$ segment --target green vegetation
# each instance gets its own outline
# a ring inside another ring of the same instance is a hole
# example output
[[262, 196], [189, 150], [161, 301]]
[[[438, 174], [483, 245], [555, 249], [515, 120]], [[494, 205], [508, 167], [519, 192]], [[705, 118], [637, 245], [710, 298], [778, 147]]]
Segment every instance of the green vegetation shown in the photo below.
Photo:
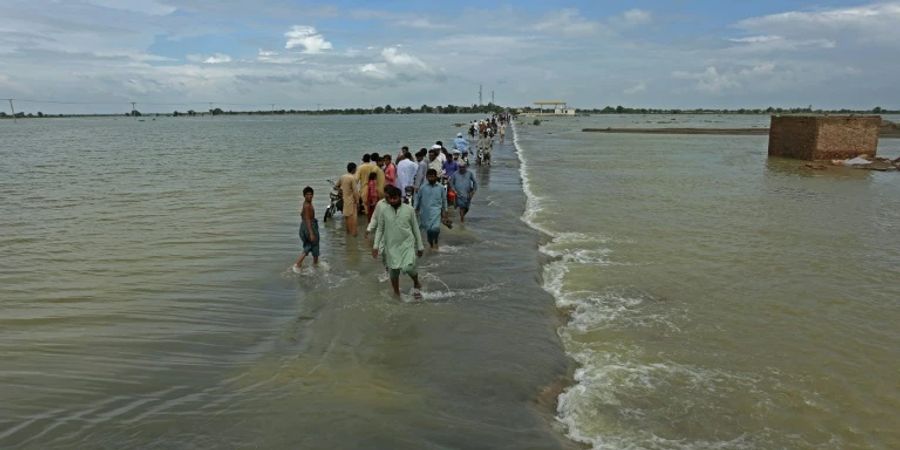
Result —
[[[531, 107], [518, 108], [501, 106], [489, 103], [485, 105], [460, 106], [451, 104], [431, 106], [426, 104], [416, 107], [407, 106], [395, 107], [389, 104], [367, 108], [337, 108], [310, 110], [285, 109], [245, 111], [226, 111], [217, 107], [204, 112], [190, 110], [183, 112], [177, 110], [170, 113], [153, 113], [145, 114], [135, 110], [123, 114], [130, 117], [155, 116], [187, 117], [230, 115], [358, 115], [381, 114], [490, 114], [510, 110], [525, 113], [537, 113], [539, 109]], [[601, 109], [577, 109], [578, 114], [758, 114], [804, 113], [837, 114], [900, 114], [900, 109], [889, 110], [879, 106], [868, 110], [838, 109], [813, 109], [813, 106], [787, 108], [779, 107], [726, 109], [704, 108], [689, 109], [641, 108], [620, 106], [607, 106]], [[83, 117], [102, 116], [116, 116], [121, 114], [59, 114], [29, 113], [17, 111], [15, 117], [20, 118]], [[5, 112], [0, 112], [0, 119], [10, 119], [14, 117]]]

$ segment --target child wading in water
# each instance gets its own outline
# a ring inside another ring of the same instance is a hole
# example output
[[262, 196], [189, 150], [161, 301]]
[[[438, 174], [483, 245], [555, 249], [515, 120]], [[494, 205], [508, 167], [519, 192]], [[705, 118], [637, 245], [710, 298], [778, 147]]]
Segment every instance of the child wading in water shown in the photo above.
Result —
[[313, 256], [313, 264], [318, 264], [319, 256], [319, 231], [314, 209], [312, 202], [314, 191], [311, 187], [307, 186], [302, 190], [303, 194], [304, 200], [301, 206], [301, 221], [299, 229], [299, 235], [302, 246], [302, 253], [292, 268], [298, 272], [306, 256], [311, 253]]

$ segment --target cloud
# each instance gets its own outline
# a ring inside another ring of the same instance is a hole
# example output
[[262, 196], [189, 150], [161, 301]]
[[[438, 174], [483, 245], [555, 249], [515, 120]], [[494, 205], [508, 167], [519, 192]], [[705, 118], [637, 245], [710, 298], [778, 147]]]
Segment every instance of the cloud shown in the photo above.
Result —
[[441, 81], [445, 79], [441, 71], [429, 66], [422, 60], [408, 53], [401, 52], [397, 47], [388, 47], [381, 50], [381, 61], [364, 64], [357, 69], [357, 73], [365, 79], [387, 82], [400, 81], [412, 81], [426, 79]]
[[197, 62], [207, 64], [220, 64], [232, 62], [232, 59], [229, 55], [220, 53], [215, 53], [215, 54], [207, 56], [206, 55], [192, 54], [187, 55], [186, 60], [193, 62]]
[[623, 93], [627, 95], [631, 95], [643, 92], [645, 92], [647, 88], [646, 83], [642, 82], [640, 82], [635, 85], [624, 90], [623, 89]]
[[151, 0], [88, 0], [87, 3], [104, 8], [127, 11], [146, 15], [159, 16], [163, 16], [168, 15], [176, 11], [176, 7], [165, 4], [162, 2]]
[[768, 35], [772, 35], [803, 39], [827, 38], [831, 40], [846, 39], [868, 42], [900, 42], [900, 29], [897, 25], [900, 21], [900, 2], [890, 2], [876, 3], [855, 7], [813, 11], [793, 11], [745, 19], [738, 22], [736, 27], [741, 29]]
[[384, 59], [389, 65], [406, 67], [409, 68], [413, 68], [421, 70], [428, 70], [426, 64], [421, 60], [407, 53], [401, 53], [396, 47], [390, 47], [382, 50], [381, 54]]
[[302, 48], [302, 53], [311, 54], [317, 54], [332, 48], [332, 44], [329, 42], [311, 26], [295, 25], [285, 35], [288, 39], [285, 45], [285, 49]]
[[595, 34], [601, 29], [601, 25], [597, 22], [589, 21], [582, 17], [577, 9], [566, 8], [558, 11], [553, 12], [545, 16], [537, 23], [532, 27], [537, 31], [563, 35], [568, 36], [585, 36]]
[[751, 66], [746, 66], [729, 70], [721, 70], [714, 66], [709, 66], [700, 72], [676, 71], [672, 73], [673, 78], [696, 81], [695, 89], [702, 92], [712, 94], [721, 94], [726, 91], [741, 88], [746, 84], [752, 82], [772, 76], [776, 67], [774, 63], [767, 62]]
[[652, 21], [652, 16], [650, 12], [644, 10], [638, 9], [631, 9], [624, 12], [621, 17], [623, 22], [628, 25], [631, 26], [641, 25], [649, 23]]
[[451, 29], [451, 24], [436, 22], [426, 16], [404, 13], [396, 13], [385, 11], [359, 9], [351, 11], [351, 17], [357, 20], [380, 20], [388, 22], [393, 25], [409, 28], [420, 29]]
[[773, 35], [761, 35], [757, 36], [750, 36], [739, 38], [729, 38], [728, 41], [739, 44], [741, 49], [748, 52], [762, 52], [785, 51], [791, 51], [814, 48], [829, 49], [835, 48], [837, 44], [835, 41], [823, 38], [799, 40], [800, 39], [788, 39], [781, 36]]

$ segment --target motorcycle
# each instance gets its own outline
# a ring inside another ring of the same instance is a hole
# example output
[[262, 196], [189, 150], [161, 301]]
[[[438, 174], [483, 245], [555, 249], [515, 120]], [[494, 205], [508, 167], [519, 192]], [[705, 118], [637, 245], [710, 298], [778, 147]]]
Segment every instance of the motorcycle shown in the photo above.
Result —
[[343, 196], [339, 185], [337, 185], [334, 181], [330, 180], [326, 180], [333, 189], [329, 192], [329, 204], [326, 208], [324, 214], [324, 222], [326, 222], [338, 212], [343, 212]]
[[[326, 181], [332, 188], [331, 192], [329, 192], [329, 205], [326, 207], [324, 215], [324, 222], [327, 222], [331, 218], [332, 218], [338, 213], [343, 213], [343, 195], [339, 184], [336, 184], [333, 180], [327, 179]], [[365, 210], [361, 199], [357, 209], [359, 214], [365, 214]]]

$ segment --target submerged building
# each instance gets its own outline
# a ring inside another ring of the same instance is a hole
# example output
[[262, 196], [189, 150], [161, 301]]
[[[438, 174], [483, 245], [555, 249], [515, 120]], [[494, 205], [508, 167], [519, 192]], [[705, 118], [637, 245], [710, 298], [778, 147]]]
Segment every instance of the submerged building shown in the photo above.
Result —
[[782, 157], [807, 160], [847, 159], [861, 155], [876, 156], [881, 117], [873, 115], [778, 115], [771, 118], [769, 138], [768, 156]]
[[533, 104], [538, 108], [538, 112], [532, 114], [540, 116], [547, 115], [570, 116], [574, 116], [577, 109], [568, 107], [566, 101], [550, 100], [546, 100], [542, 101], [537, 101]]

